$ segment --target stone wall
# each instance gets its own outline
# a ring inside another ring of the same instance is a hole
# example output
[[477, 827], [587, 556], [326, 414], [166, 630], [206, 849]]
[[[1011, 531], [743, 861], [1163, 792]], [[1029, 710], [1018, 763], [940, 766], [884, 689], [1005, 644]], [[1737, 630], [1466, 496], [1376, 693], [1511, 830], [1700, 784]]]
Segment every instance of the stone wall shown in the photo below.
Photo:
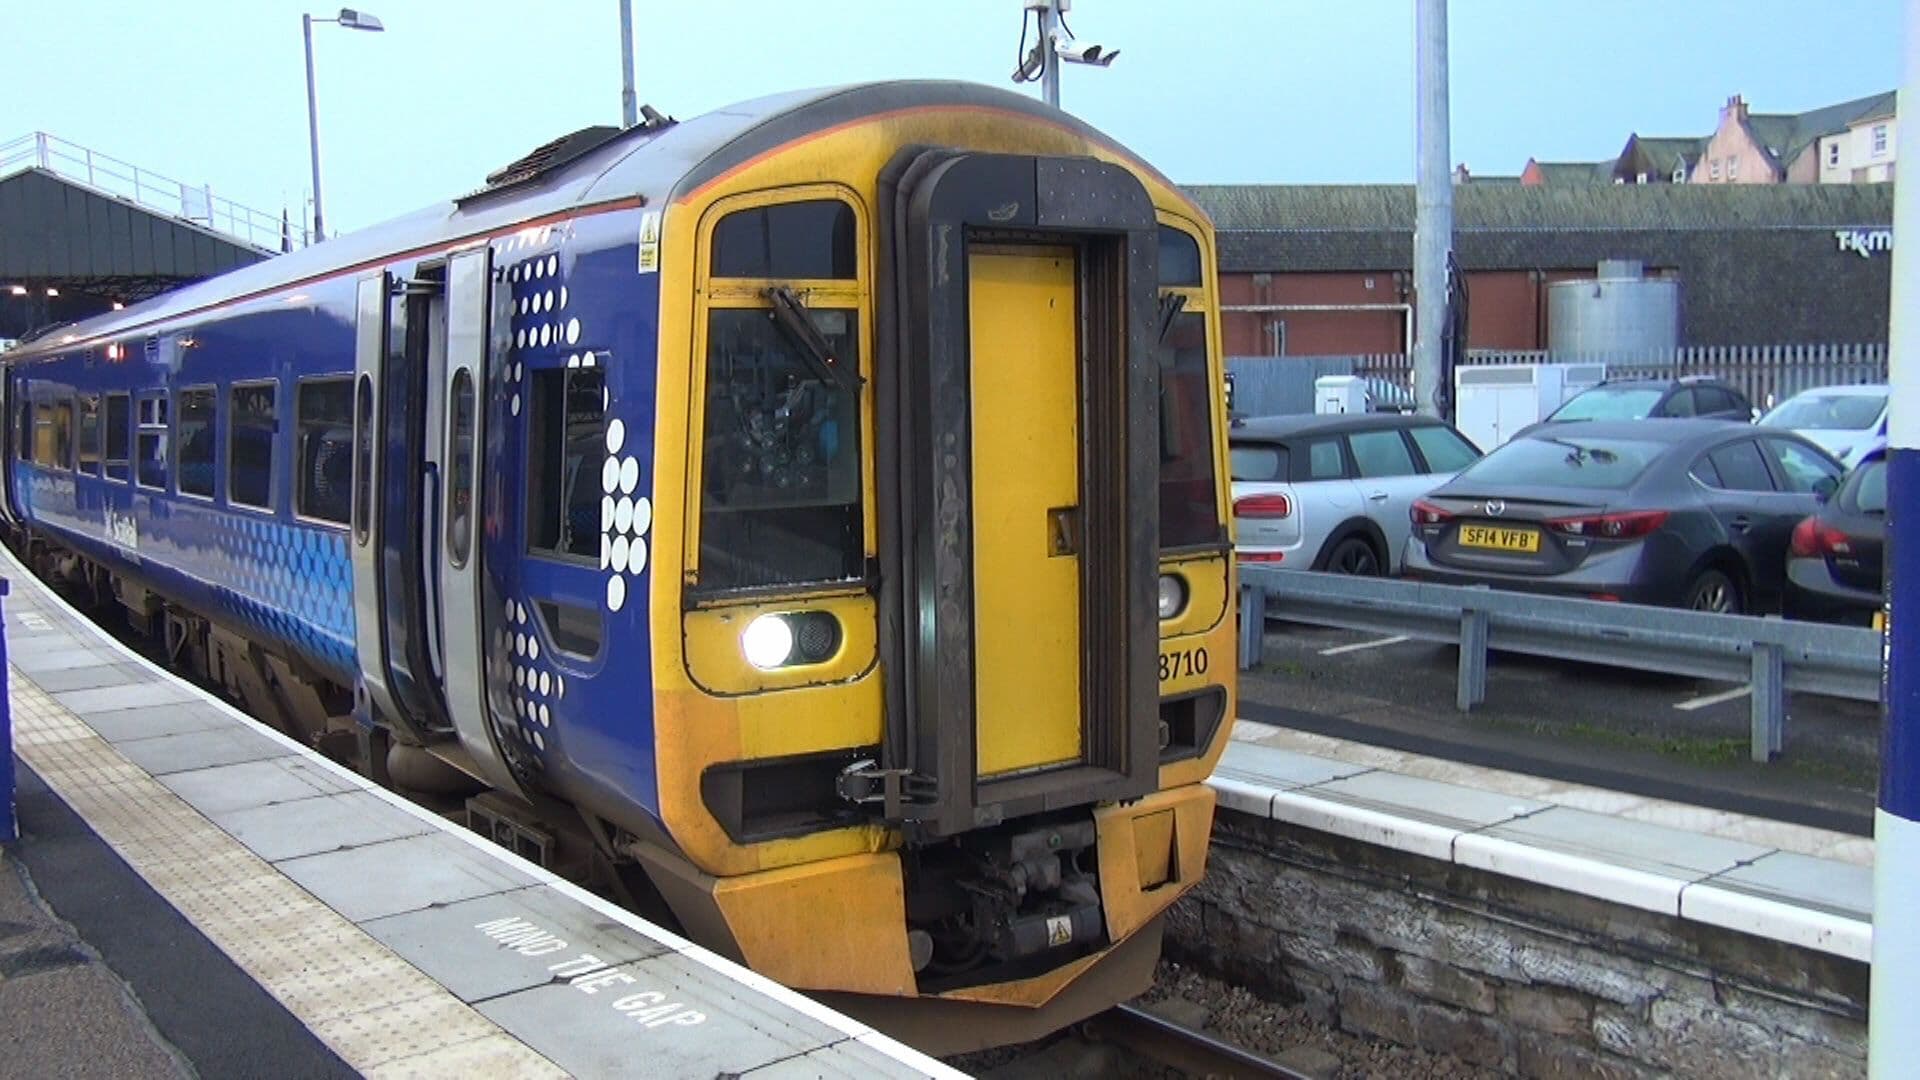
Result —
[[1167, 953], [1269, 997], [1304, 1004], [1325, 1022], [1355, 1032], [1454, 1055], [1465, 1061], [1527, 1077], [1855, 1077], [1866, 1075], [1867, 964], [1221, 809], [1205, 882], [1172, 910], [1168, 926]]

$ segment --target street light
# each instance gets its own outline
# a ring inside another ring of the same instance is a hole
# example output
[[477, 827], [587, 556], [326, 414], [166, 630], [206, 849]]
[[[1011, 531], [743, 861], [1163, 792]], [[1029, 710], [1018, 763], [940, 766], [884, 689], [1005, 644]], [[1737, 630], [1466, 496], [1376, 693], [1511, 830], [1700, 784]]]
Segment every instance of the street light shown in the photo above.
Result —
[[385, 28], [378, 18], [369, 13], [343, 8], [335, 18], [317, 18], [303, 13], [303, 34], [305, 50], [314, 208], [313, 227], [313, 241], [318, 242], [324, 239], [316, 99], [311, 29], [314, 23], [332, 23], [348, 29], [381, 32]]

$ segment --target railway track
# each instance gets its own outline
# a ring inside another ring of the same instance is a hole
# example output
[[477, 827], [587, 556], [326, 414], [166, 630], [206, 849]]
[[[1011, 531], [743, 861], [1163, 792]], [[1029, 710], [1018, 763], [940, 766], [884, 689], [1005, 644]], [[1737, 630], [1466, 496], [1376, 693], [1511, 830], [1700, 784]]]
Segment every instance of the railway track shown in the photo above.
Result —
[[1176, 1023], [1138, 1006], [1122, 1004], [1097, 1015], [1085, 1022], [1082, 1028], [1089, 1039], [1118, 1046], [1194, 1077], [1287, 1080], [1311, 1080], [1315, 1078], [1207, 1034]]

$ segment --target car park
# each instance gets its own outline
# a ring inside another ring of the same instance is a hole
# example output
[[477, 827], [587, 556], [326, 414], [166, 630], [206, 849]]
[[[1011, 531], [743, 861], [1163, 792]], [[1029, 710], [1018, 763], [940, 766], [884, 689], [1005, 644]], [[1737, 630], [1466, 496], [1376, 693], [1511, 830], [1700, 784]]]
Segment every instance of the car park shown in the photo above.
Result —
[[1783, 592], [1785, 556], [1791, 531], [1839, 482], [1842, 466], [1822, 449], [1797, 435], [1722, 420], [1554, 423], [1517, 437], [1414, 504], [1404, 565], [1408, 575], [1434, 581], [1738, 613], [1773, 609]]
[[1766, 413], [1759, 421], [1760, 425], [1791, 430], [1822, 446], [1850, 468], [1858, 463], [1875, 443], [1886, 436], [1890, 387], [1884, 383], [1825, 387], [1804, 391], [1791, 397]]
[[1749, 399], [1732, 385], [1705, 375], [1663, 379], [1626, 379], [1606, 382], [1575, 395], [1550, 414], [1542, 423], [1615, 420], [1703, 418], [1750, 421], [1755, 414]]
[[1787, 581], [1786, 612], [1797, 617], [1868, 623], [1883, 606], [1883, 559], [1887, 524], [1888, 476], [1884, 440], [1864, 452], [1862, 461], [1851, 470], [1837, 492], [1820, 506], [1818, 512], [1802, 520], [1791, 535], [1786, 569]]
[[1408, 513], [1413, 501], [1481, 457], [1473, 443], [1441, 420], [1416, 415], [1366, 413], [1270, 417], [1247, 420], [1229, 433], [1238, 559], [1245, 563], [1376, 576], [1397, 573], [1400, 553], [1410, 530]]

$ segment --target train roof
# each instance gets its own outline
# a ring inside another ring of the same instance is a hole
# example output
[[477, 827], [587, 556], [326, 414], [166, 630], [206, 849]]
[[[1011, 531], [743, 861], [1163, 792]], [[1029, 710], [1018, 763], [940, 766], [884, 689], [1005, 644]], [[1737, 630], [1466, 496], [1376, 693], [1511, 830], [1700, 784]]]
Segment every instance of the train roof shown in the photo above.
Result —
[[136, 305], [47, 333], [5, 355], [8, 362], [61, 352], [77, 343], [140, 333], [191, 312], [386, 261], [395, 256], [509, 228], [518, 223], [638, 196], [653, 206], [663, 206], [676, 197], [781, 144], [864, 117], [902, 109], [957, 106], [1004, 110], [1057, 125], [1105, 146], [1151, 172], [1151, 168], [1113, 140], [1069, 114], [1014, 92], [958, 81], [890, 81], [788, 92], [727, 106], [688, 120], [627, 129], [544, 171], [521, 177], [188, 286]]

